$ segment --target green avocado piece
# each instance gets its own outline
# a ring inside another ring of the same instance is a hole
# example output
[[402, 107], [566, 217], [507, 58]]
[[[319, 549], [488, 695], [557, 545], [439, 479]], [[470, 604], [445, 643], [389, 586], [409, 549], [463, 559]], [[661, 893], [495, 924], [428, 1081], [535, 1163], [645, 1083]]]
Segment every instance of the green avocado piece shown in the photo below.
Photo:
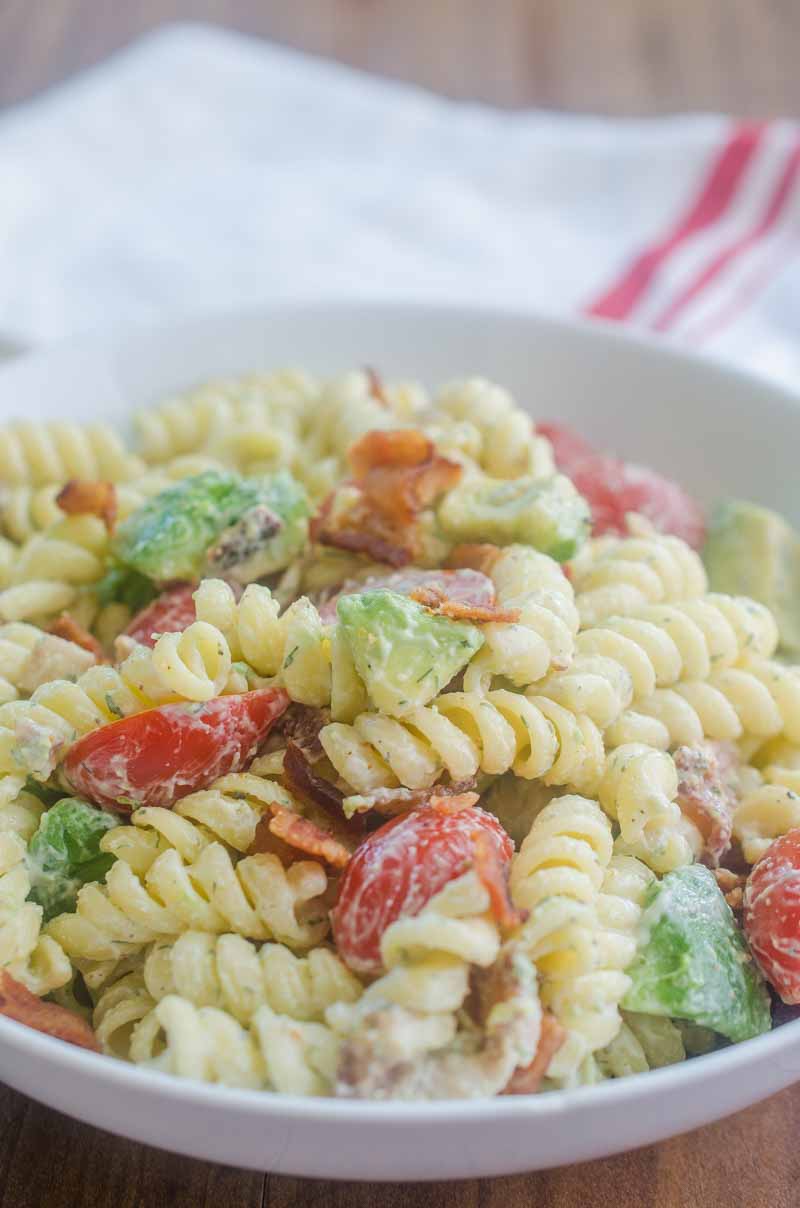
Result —
[[633, 964], [626, 971], [632, 983], [621, 1004], [627, 1010], [677, 1018], [707, 1027], [735, 1042], [747, 1039], [770, 1030], [771, 1018], [768, 993], [731, 911], [711, 871], [697, 863], [670, 873], [648, 889], [641, 921], [643, 943]]
[[375, 707], [383, 713], [400, 716], [431, 701], [470, 660], [483, 644], [483, 635], [474, 625], [434, 614], [406, 597], [385, 588], [341, 597], [337, 605], [337, 615], [351, 652], [356, 669]]
[[566, 476], [558, 474], [543, 479], [523, 477], [511, 480], [468, 479], [448, 493], [438, 510], [439, 524], [449, 539], [459, 542], [485, 542], [503, 546], [515, 543], [527, 544], [559, 561], [565, 561], [575, 556], [590, 530], [590, 511], [586, 502]]
[[[223, 554], [227, 559], [224, 569], [236, 575], [239, 563], [257, 567], [253, 578], [285, 567], [302, 547], [307, 535], [309, 504], [303, 489], [286, 470], [265, 478], [247, 479], [230, 472], [207, 471], [178, 482], [147, 501], [119, 526], [110, 550], [115, 562], [156, 582], [198, 578], [206, 568], [207, 557], [224, 535]], [[247, 515], [258, 517], [259, 523], [247, 523]], [[241, 531], [231, 534], [231, 528], [241, 523]]]
[[800, 654], [800, 536], [780, 514], [760, 505], [744, 501], [728, 500], [717, 505], [712, 515], [703, 555], [712, 589], [724, 593], [748, 596], [766, 605], [772, 612], [778, 624], [782, 649], [789, 653]]
[[117, 817], [76, 798], [63, 798], [42, 815], [39, 826], [29, 843], [26, 858], [31, 885], [29, 899], [42, 906], [46, 920], [74, 908], [79, 888], [91, 881], [103, 881], [115, 857], [100, 851], [100, 841], [104, 832], [120, 824]]

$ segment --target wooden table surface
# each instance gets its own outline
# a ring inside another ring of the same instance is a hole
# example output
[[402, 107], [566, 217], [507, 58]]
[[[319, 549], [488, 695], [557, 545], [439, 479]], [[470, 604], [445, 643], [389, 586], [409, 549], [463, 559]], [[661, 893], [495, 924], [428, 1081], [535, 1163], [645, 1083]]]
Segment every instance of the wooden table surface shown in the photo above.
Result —
[[[0, 105], [21, 100], [101, 58], [139, 34], [171, 19], [211, 20], [436, 89], [455, 97], [476, 98], [504, 106], [532, 105], [620, 114], [711, 108], [756, 115], [800, 114], [800, 3], [796, 0], [0, 0]], [[461, 1208], [612, 1208], [729, 1208], [796, 1208], [800, 1203], [800, 1086], [715, 1126], [629, 1155], [541, 1174], [478, 1182], [381, 1186], [316, 1182], [243, 1172], [176, 1157], [92, 1130], [0, 1087], [0, 1208], [73, 1208], [114, 1204], [115, 1208], [307, 1206], [356, 1208], [381, 1202], [387, 1208], [437, 1208], [457, 1202]]]

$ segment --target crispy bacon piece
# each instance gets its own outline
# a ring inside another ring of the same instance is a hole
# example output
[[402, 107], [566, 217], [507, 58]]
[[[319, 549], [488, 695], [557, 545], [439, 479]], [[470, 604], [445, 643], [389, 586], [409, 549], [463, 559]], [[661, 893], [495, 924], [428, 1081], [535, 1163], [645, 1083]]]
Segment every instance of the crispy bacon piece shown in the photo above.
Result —
[[113, 532], [116, 522], [118, 508], [115, 485], [111, 482], [71, 479], [61, 490], [56, 497], [56, 502], [59, 508], [68, 515], [92, 514], [99, 517], [104, 523], [109, 533]]
[[73, 618], [69, 613], [63, 613], [48, 627], [48, 632], [58, 637], [71, 642], [93, 655], [98, 663], [107, 661], [103, 648], [99, 641]]
[[454, 547], [450, 552], [445, 561], [445, 566], [454, 569], [472, 569], [489, 575], [494, 564], [501, 553], [501, 549], [493, 544], [469, 543], [463, 543]]
[[277, 856], [286, 869], [296, 861], [303, 858], [303, 853], [297, 848], [291, 846], [283, 839], [274, 834], [270, 828], [272, 813], [265, 813], [259, 820], [255, 832], [253, 841], [247, 852], [248, 856], [260, 854], [271, 854]]
[[735, 767], [735, 757], [725, 744], [708, 742], [694, 747], [684, 746], [677, 749], [673, 757], [679, 778], [677, 801], [684, 815], [694, 823], [703, 838], [702, 860], [712, 868], [716, 868], [731, 845], [733, 814], [736, 803], [736, 793], [732, 783], [732, 772]]
[[501, 1093], [506, 1095], [531, 1094], [537, 1091], [552, 1059], [566, 1038], [566, 1031], [549, 1011], [543, 1011], [539, 1042], [534, 1060], [526, 1067], [518, 1067]]
[[330, 722], [330, 714], [328, 710], [292, 703], [276, 728], [276, 732], [300, 748], [309, 762], [315, 762], [324, 755], [319, 737], [321, 730]]
[[474, 838], [474, 866], [476, 874], [489, 895], [491, 912], [499, 926], [505, 930], [512, 930], [522, 924], [528, 914], [517, 909], [511, 900], [508, 879], [508, 864], [501, 862], [495, 845], [490, 842], [485, 832], [476, 831]]
[[477, 794], [471, 791], [475, 786], [475, 777], [449, 785], [436, 785], [421, 789], [410, 789], [401, 787], [376, 789], [372, 793], [354, 796], [348, 799], [352, 803], [357, 803], [356, 807], [361, 814], [372, 810], [384, 817], [392, 817], [409, 812], [423, 805], [429, 804], [441, 812], [457, 812], [461, 809], [476, 804], [479, 799]]
[[714, 873], [718, 885], [731, 909], [735, 911], [740, 910], [743, 904], [743, 893], [748, 877], [742, 873], [737, 873], [725, 868], [715, 868]]
[[272, 835], [281, 840], [289, 847], [302, 853], [322, 860], [336, 868], [343, 869], [349, 862], [352, 852], [331, 834], [325, 831], [309, 819], [285, 809], [276, 808], [268, 823], [268, 828]]
[[414, 429], [370, 430], [351, 447], [348, 456], [352, 472], [352, 484], [357, 490], [357, 499], [334, 520], [335, 491], [324, 503], [311, 525], [311, 538], [321, 543], [368, 554], [375, 559], [400, 568], [413, 560], [421, 545], [418, 517], [440, 494], [456, 485], [462, 474], [461, 465], [437, 454], [434, 444], [421, 432]]
[[344, 830], [361, 834], [364, 829], [364, 818], [357, 815], [349, 819], [345, 817], [342, 805], [344, 795], [334, 784], [315, 773], [304, 750], [294, 741], [288, 740], [284, 758], [282, 782], [289, 792], [317, 806], [330, 816], [337, 826]]
[[495, 604], [487, 606], [461, 602], [449, 599], [444, 591], [437, 585], [431, 585], [418, 588], [410, 593], [410, 598], [431, 612], [459, 620], [472, 620], [482, 622], [505, 622], [512, 623], [518, 621], [520, 616], [519, 610], [498, 608]]
[[370, 395], [386, 409], [390, 410], [391, 406], [386, 394], [382, 378], [374, 368], [369, 366], [365, 366], [364, 371], [369, 383], [369, 389]]
[[91, 1028], [87, 1022], [61, 1006], [40, 1000], [6, 970], [0, 970], [0, 1013], [13, 1020], [58, 1039], [100, 1053], [100, 1047]]

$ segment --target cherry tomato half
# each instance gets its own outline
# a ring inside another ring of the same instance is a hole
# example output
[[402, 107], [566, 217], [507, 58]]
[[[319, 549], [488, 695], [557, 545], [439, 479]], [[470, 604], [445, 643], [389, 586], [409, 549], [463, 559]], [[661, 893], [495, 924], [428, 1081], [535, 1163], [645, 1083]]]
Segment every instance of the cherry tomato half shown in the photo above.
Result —
[[381, 972], [380, 940], [386, 928], [400, 917], [417, 915], [432, 897], [450, 881], [467, 871], [473, 862], [477, 835], [486, 835], [495, 849], [499, 860], [507, 867], [513, 853], [512, 841], [495, 817], [479, 808], [465, 808], [456, 813], [441, 812], [434, 807], [425, 806], [391, 820], [369, 836], [355, 851], [342, 878], [337, 902], [331, 914], [334, 939], [341, 956], [353, 970], [364, 973]]
[[242, 770], [266, 738], [274, 721], [286, 710], [290, 699], [282, 689], [270, 687], [236, 695], [219, 697], [203, 704], [173, 704], [157, 707], [107, 725], [86, 735], [71, 747], [62, 766], [65, 777], [75, 792], [95, 803], [116, 809], [146, 806], [171, 806], [177, 799], [205, 787], [222, 775]]
[[536, 428], [551, 440], [558, 468], [568, 476], [590, 505], [593, 519], [593, 534], [597, 536], [606, 533], [626, 535], [625, 517], [628, 512], [635, 512], [647, 517], [658, 531], [680, 537], [695, 549], [700, 548], [706, 535], [703, 512], [692, 498], [675, 482], [650, 469], [593, 451], [582, 437], [567, 427], [556, 424], [542, 424]]
[[800, 829], [794, 829], [776, 840], [751, 870], [744, 892], [744, 929], [753, 954], [763, 973], [786, 1004], [800, 1004]]
[[147, 606], [134, 616], [124, 633], [141, 644], [151, 647], [155, 645], [155, 634], [180, 632], [197, 620], [193, 594], [197, 587], [188, 583], [180, 583], [164, 591]]

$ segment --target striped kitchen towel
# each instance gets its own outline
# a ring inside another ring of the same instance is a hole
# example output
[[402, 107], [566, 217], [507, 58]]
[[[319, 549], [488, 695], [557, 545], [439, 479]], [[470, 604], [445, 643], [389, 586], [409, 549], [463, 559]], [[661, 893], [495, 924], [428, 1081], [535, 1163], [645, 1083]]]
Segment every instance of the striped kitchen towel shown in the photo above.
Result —
[[177, 26], [158, 33], [66, 85], [0, 117], [0, 333], [23, 342], [39, 342], [132, 319], [150, 319], [290, 297], [385, 297], [503, 304], [624, 321], [800, 385], [800, 263], [794, 258], [800, 227], [800, 130], [790, 122], [752, 123], [716, 116], [620, 121], [534, 112], [508, 113], [442, 98], [208, 26]]

